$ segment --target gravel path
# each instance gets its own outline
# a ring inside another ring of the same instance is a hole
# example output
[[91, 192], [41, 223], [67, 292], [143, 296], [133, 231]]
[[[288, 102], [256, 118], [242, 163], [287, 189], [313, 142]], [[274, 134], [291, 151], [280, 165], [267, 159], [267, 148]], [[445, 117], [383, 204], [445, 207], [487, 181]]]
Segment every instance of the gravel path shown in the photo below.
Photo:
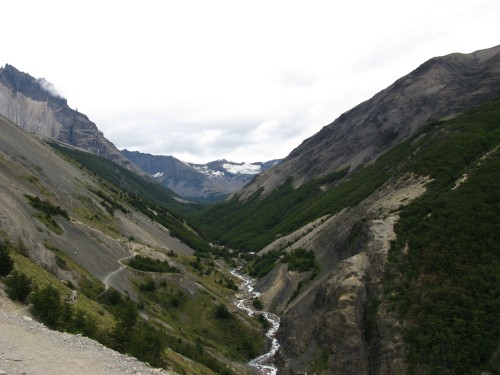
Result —
[[0, 374], [19, 375], [111, 375], [125, 374], [146, 375], [160, 374], [165, 375], [170, 373], [160, 369], [153, 369], [144, 363], [105, 347], [93, 340], [79, 335], [74, 335], [50, 330], [43, 325], [26, 316], [19, 315], [15, 306], [4, 298], [0, 289]]

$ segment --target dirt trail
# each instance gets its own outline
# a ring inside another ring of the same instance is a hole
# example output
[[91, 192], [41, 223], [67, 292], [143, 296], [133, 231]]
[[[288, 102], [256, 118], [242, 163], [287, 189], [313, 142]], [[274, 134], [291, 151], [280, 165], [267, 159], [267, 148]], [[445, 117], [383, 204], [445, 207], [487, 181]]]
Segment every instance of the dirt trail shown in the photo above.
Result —
[[131, 254], [118, 260], [118, 264], [121, 266], [119, 268], [109, 273], [103, 280], [103, 282], [105, 286], [105, 290], [108, 290], [110, 286], [110, 280], [114, 280], [112, 279], [119, 273], [124, 270], [127, 266], [123, 263], [124, 261], [133, 257], [137, 254], [135, 253]]
[[95, 341], [85, 337], [50, 330], [43, 325], [24, 315], [20, 315], [16, 312], [25, 313], [25, 307], [11, 302], [0, 288], [0, 374], [19, 375], [64, 375], [68, 374], [77, 375], [99, 375], [140, 374], [145, 375], [162, 374], [173, 374], [160, 369], [153, 369], [144, 363], [105, 347]]

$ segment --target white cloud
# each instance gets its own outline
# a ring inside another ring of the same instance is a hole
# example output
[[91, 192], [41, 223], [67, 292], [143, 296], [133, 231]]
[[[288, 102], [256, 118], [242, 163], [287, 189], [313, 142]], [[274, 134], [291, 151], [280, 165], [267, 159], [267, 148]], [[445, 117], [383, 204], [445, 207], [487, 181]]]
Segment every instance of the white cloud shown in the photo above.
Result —
[[46, 91], [50, 94], [55, 97], [61, 97], [60, 93], [58, 91], [53, 84], [49, 82], [43, 78], [38, 78], [40, 79], [37, 79], [38, 84]]
[[[169, 154], [188, 161], [201, 162], [224, 158], [238, 162], [262, 161], [285, 156], [296, 146], [347, 110], [370, 97], [433, 56], [456, 52], [470, 52], [498, 44], [500, 9], [496, 0], [423, 0], [414, 4], [392, 0], [346, 2], [259, 0], [244, 3], [228, 0], [171, 2], [167, 1], [104, 1], [68, 2], [52, 0], [42, 2], [25, 0], [2, 4], [2, 15], [24, 14], [21, 28], [17, 16], [4, 17], [0, 27], [3, 38], [0, 65], [9, 63], [35, 77], [47, 77], [68, 101], [69, 105], [86, 114], [118, 147], [158, 154]], [[33, 36], [44, 34], [43, 41]]]

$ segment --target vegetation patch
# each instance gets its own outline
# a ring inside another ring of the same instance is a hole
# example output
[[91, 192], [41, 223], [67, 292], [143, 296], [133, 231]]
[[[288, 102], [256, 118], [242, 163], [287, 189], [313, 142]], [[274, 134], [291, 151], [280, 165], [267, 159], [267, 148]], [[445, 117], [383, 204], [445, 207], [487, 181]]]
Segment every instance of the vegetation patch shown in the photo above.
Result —
[[[408, 348], [408, 360], [413, 373], [446, 374], [470, 374], [485, 371], [498, 372], [499, 368], [490, 368], [488, 362], [497, 348], [500, 335], [500, 256], [498, 245], [500, 241], [500, 199], [500, 154], [497, 149], [500, 142], [500, 99], [449, 121], [431, 124], [419, 140], [410, 145], [415, 156], [406, 162], [416, 174], [429, 176], [434, 179], [425, 195], [405, 207], [395, 228], [397, 239], [392, 245], [389, 253], [390, 267], [386, 276], [386, 289], [394, 307], [406, 322], [404, 335]], [[467, 171], [468, 180], [455, 189], [455, 183]]]
[[34, 216], [38, 219], [50, 230], [55, 233], [60, 235], [63, 233], [63, 229], [59, 225], [54, 219], [53, 216], [61, 216], [68, 220], [69, 216], [67, 212], [59, 206], [56, 206], [49, 202], [50, 201], [43, 200], [35, 196], [25, 195], [29, 202], [31, 206], [37, 210], [37, 214]]
[[260, 278], [264, 276], [272, 270], [276, 265], [278, 261], [287, 264], [287, 269], [290, 271], [304, 272], [313, 271], [312, 279], [316, 276], [319, 271], [319, 266], [315, 259], [314, 251], [310, 250], [306, 250], [302, 248], [298, 248], [288, 252], [284, 250], [272, 250], [256, 257], [247, 267], [248, 274], [253, 277]]
[[288, 270], [290, 271], [307, 272], [319, 267], [319, 266], [315, 260], [315, 256], [313, 250], [306, 250], [302, 248], [298, 248], [286, 253], [282, 259], [282, 262], [288, 264]]
[[167, 262], [138, 255], [127, 261], [129, 267], [142, 271], [152, 272], [169, 273], [180, 273], [180, 270], [176, 267], [172, 266]]

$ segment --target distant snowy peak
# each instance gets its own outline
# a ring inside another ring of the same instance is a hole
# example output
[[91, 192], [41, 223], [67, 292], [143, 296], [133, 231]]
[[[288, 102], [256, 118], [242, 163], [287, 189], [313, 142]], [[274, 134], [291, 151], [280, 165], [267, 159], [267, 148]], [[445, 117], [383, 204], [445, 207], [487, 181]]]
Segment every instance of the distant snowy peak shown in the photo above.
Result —
[[133, 163], [138, 166], [161, 184], [171, 189], [182, 197], [189, 198], [201, 198], [210, 201], [219, 200], [240, 189], [247, 184], [257, 175], [271, 168], [282, 161], [278, 159], [264, 162], [239, 163], [221, 159], [202, 164], [191, 163], [179, 160], [172, 156], [147, 154], [134, 151], [122, 150], [123, 154]]
[[201, 165], [189, 164], [191, 167], [200, 172], [210, 177], [222, 177], [226, 174], [224, 172], [211, 169], [206, 165]]
[[260, 164], [242, 163], [225, 163], [221, 166], [228, 172], [234, 174], [256, 174], [261, 173], [262, 169]]
[[278, 163], [280, 160], [264, 163], [259, 162], [253, 163], [248, 163], [244, 162], [240, 163], [231, 162], [226, 160], [218, 160], [204, 164], [199, 164], [185, 163], [185, 164], [206, 175], [212, 178], [215, 177], [227, 177], [241, 175], [245, 175], [245, 176], [258, 174]]

